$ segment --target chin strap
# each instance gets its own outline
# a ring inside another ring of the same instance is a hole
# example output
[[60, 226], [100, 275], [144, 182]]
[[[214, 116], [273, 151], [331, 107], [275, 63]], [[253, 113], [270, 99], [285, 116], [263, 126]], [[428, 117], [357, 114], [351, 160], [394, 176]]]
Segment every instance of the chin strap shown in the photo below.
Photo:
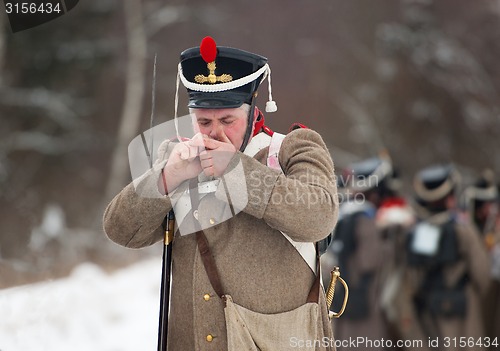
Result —
[[250, 110], [248, 116], [248, 120], [247, 127], [243, 141], [239, 151], [243, 152], [247, 146], [249, 142], [251, 136], [253, 124], [253, 119], [254, 111], [256, 107], [256, 101], [257, 93], [255, 92], [252, 98]]

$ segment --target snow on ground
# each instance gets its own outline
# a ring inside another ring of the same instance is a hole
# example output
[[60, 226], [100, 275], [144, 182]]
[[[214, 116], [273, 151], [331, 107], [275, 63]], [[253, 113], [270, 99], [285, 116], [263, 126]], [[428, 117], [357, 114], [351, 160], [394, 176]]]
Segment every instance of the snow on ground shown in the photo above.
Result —
[[156, 350], [159, 306], [159, 294], [161, 274], [161, 259], [148, 259], [109, 275], [94, 264], [87, 263], [77, 267], [69, 277], [59, 280], [0, 290], [0, 351], [139, 351]]

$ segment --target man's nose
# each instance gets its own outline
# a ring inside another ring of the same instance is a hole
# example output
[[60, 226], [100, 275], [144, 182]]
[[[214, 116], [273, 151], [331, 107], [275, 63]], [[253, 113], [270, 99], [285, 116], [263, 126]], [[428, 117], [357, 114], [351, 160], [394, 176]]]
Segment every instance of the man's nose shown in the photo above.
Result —
[[213, 139], [217, 139], [218, 137], [218, 130], [223, 126], [219, 124], [215, 124], [211, 129], [209, 136]]

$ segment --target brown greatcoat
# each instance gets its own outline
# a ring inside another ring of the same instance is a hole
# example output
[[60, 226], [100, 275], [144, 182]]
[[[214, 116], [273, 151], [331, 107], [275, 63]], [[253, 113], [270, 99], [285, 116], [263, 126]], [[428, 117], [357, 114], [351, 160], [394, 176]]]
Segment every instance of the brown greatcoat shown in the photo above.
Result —
[[[428, 339], [438, 340], [438, 350], [475, 350], [484, 349], [477, 344], [469, 345], [468, 341], [484, 342], [485, 333], [482, 315], [481, 302], [488, 288], [489, 282], [490, 260], [477, 232], [469, 225], [458, 221], [455, 226], [455, 232], [458, 238], [458, 247], [460, 259], [456, 262], [446, 267], [444, 273], [445, 284], [450, 287], [454, 286], [466, 271], [470, 279], [465, 286], [466, 296], [466, 310], [464, 318], [454, 317], [431, 316], [427, 311], [417, 311], [410, 302], [417, 292], [425, 274], [423, 270], [412, 267], [408, 268], [405, 280], [405, 287], [403, 293], [408, 299], [408, 308], [401, 317], [401, 323], [406, 331], [402, 336], [408, 340], [423, 340], [423, 350], [429, 346]], [[449, 218], [438, 215], [427, 220], [438, 226]], [[466, 340], [465, 344], [461, 345], [460, 341]], [[416, 317], [420, 313], [420, 318]]]
[[[230, 219], [204, 230], [217, 266], [225, 293], [231, 295], [235, 303], [256, 312], [272, 314], [292, 310], [305, 303], [315, 275], [300, 255], [280, 231], [286, 232], [294, 241], [313, 242], [326, 237], [332, 230], [337, 220], [338, 202], [333, 163], [324, 142], [316, 132], [306, 129], [299, 129], [288, 134], [282, 144], [279, 154], [279, 160], [283, 174], [269, 168], [265, 165], [269, 148], [264, 148], [253, 157], [237, 152], [227, 169], [232, 169], [237, 162], [243, 166], [245, 179], [235, 176], [229, 170], [222, 179], [230, 189], [245, 184], [249, 201], [243, 210]], [[185, 350], [227, 350], [227, 340], [223, 304], [210, 284], [198, 251], [194, 234], [177, 236], [173, 241], [172, 286], [168, 347], [171, 351]], [[142, 179], [136, 189], [131, 183], [119, 193], [108, 206], [104, 215], [104, 229], [111, 240], [126, 247], [137, 248], [151, 245], [163, 239], [162, 221], [172, 206], [169, 197], [150, 198], [137, 195], [155, 191], [160, 167], [154, 167]], [[197, 216], [202, 226], [217, 219], [219, 209], [213, 205], [217, 191], [201, 199]], [[319, 334], [334, 342], [323, 292], [320, 292], [320, 318], [317, 322]], [[321, 346], [315, 350], [331, 349]], [[294, 345], [302, 342], [294, 339]]]
[[[489, 288], [483, 301], [483, 306], [484, 320], [487, 336], [494, 340], [496, 336], [498, 342], [500, 342], [500, 338], [497, 337], [500, 335], [500, 279], [494, 276], [492, 271], [491, 276], [491, 283]], [[500, 246], [500, 222], [497, 221], [497, 223], [492, 233], [481, 233], [483, 234], [481, 238], [486, 244], [485, 246], [492, 260], [492, 264], [499, 264], [495, 261], [500, 259], [500, 257], [494, 257], [495, 254], [499, 256]], [[484, 240], [487, 234], [492, 235], [493, 243], [488, 243]], [[495, 349], [494, 344], [490, 348], [491, 350]], [[476, 228], [480, 231], [479, 227]]]
[[[363, 274], [372, 273], [371, 281], [366, 296], [368, 303], [368, 313], [364, 318], [356, 319], [351, 319], [346, 315], [334, 321], [334, 331], [336, 337], [343, 346], [340, 350], [353, 350], [359, 348], [366, 350], [382, 350], [378, 343], [383, 339], [387, 339], [387, 335], [380, 306], [380, 297], [379, 288], [380, 270], [384, 260], [382, 242], [378, 231], [376, 227], [374, 219], [367, 216], [358, 216], [352, 235], [356, 236], [356, 251], [348, 258], [346, 270], [349, 270], [349, 279], [347, 283], [352, 286], [359, 284]], [[350, 342], [354, 340], [359, 341], [354, 348]], [[350, 306], [348, 300], [347, 312]], [[362, 338], [363, 342], [359, 342]]]

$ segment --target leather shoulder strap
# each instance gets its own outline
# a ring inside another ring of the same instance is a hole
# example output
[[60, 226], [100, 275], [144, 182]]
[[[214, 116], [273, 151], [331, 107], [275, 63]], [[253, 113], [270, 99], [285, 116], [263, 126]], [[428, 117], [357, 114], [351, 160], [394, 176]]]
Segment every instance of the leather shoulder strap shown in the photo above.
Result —
[[[222, 298], [224, 295], [220, 278], [215, 262], [214, 258], [210, 250], [209, 246], [208, 241], [202, 229], [198, 224], [198, 229], [196, 233], [196, 239], [199, 252], [208, 277], [211, 284], [214, 290], [218, 296]], [[199, 201], [198, 180], [194, 177], [189, 183], [189, 191], [192, 209], [197, 210], [199, 206]]]
[[201, 257], [204, 266], [208, 277], [213, 289], [219, 297], [223, 298], [224, 294], [220, 278], [215, 262], [214, 258], [210, 250], [208, 242], [206, 237], [203, 231], [199, 231], [195, 233], [198, 247]]

